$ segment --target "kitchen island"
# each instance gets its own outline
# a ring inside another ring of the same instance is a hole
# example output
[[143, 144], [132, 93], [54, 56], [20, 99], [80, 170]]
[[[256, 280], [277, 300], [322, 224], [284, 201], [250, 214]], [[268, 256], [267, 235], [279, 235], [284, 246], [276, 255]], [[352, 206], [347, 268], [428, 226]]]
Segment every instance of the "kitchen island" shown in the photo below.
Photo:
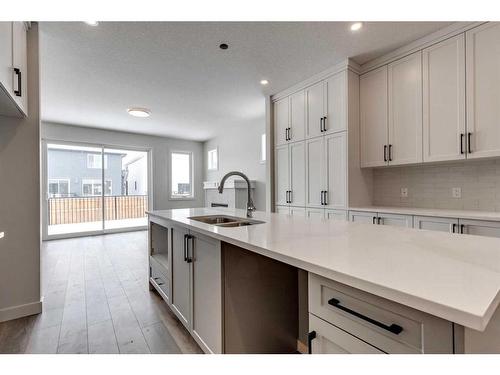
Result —
[[[262, 280], [256, 279], [251, 290], [243, 290], [255, 304], [259, 293], [275, 293], [272, 274], [281, 274], [286, 281], [282, 286], [290, 295], [301, 289], [292, 279], [293, 270], [308, 273], [308, 298], [309, 347], [315, 352], [464, 352], [468, 352], [467, 337], [477, 344], [480, 332], [496, 328], [496, 313], [500, 296], [500, 239], [466, 235], [459, 238], [454, 234], [318, 219], [311, 219], [256, 211], [253, 218], [264, 223], [238, 227], [224, 227], [189, 219], [196, 216], [225, 215], [245, 218], [245, 210], [200, 208], [148, 211], [150, 223], [151, 285], [156, 288], [206, 352], [282, 352], [274, 346], [259, 348], [259, 342], [269, 342], [269, 337], [249, 340], [234, 329], [252, 321], [252, 313], [244, 321], [234, 321], [230, 329], [226, 323], [242, 312], [245, 299], [228, 307], [228, 298], [234, 297], [234, 285], [244, 288], [244, 282], [234, 279], [233, 264], [253, 263], [249, 256], [258, 256], [256, 263], [265, 269], [273, 270], [270, 274], [260, 273]], [[258, 301], [267, 306], [255, 307], [264, 322], [266, 308], [278, 314], [293, 309], [297, 315], [304, 315], [296, 298], [284, 298], [272, 305], [269, 296]], [[303, 316], [283, 318], [283, 327], [276, 327], [277, 336], [284, 337], [293, 333]], [[498, 342], [479, 344], [489, 352], [499, 351]], [[235, 257], [238, 251], [247, 258], [229, 260], [227, 253]], [[205, 329], [205, 339], [197, 332]], [[266, 323], [282, 324], [276, 319]], [[209, 295], [210, 303], [202, 305]], [[203, 308], [195, 309], [197, 301]], [[228, 346], [228, 342], [238, 343]]]

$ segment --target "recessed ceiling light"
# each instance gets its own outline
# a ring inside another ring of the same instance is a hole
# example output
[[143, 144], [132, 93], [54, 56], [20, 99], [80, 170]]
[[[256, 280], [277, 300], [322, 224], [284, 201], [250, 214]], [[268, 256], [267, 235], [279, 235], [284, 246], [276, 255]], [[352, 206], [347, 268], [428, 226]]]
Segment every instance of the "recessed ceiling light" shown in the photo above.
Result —
[[357, 23], [353, 23], [350, 28], [352, 32], [353, 31], [357, 31], [361, 29], [363, 25], [361, 22], [355, 22]]
[[92, 26], [96, 26], [98, 25], [98, 21], [83, 21], [88, 25]]
[[227, 50], [229, 46], [227, 43], [221, 43], [219, 46], [219, 48], [223, 50]]
[[142, 108], [134, 107], [136, 108], [131, 108], [127, 109], [127, 111], [131, 116], [138, 117], [143, 117], [141, 118], [149, 117], [151, 113], [150, 109]]
[[260, 81], [260, 84], [262, 85], [266, 85], [270, 82], [268, 80], [264, 79]]

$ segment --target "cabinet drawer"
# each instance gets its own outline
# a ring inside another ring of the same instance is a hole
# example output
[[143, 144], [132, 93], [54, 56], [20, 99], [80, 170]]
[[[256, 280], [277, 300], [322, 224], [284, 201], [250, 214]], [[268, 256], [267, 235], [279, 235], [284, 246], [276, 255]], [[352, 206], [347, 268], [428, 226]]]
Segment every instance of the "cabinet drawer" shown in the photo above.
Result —
[[161, 272], [161, 268], [157, 266], [153, 262], [150, 264], [151, 274], [150, 280], [152, 284], [157, 290], [165, 301], [168, 302], [170, 301], [170, 283], [168, 278]]
[[374, 347], [319, 318], [312, 314], [309, 314], [309, 323], [310, 331], [314, 331], [316, 333], [316, 337], [311, 341], [312, 349], [312, 354], [383, 354], [384, 352]]
[[[452, 323], [422, 312], [410, 308], [316, 275], [309, 273], [309, 312], [387, 353], [453, 353], [453, 338]], [[397, 332], [400, 326], [401, 331]]]

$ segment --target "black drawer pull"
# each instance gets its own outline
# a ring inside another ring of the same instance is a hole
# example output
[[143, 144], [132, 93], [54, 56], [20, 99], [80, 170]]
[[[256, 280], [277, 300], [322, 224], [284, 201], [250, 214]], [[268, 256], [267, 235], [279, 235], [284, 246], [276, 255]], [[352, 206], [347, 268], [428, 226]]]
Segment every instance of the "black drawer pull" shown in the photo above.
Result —
[[21, 70], [18, 68], [14, 68], [14, 72], [17, 76], [17, 86], [18, 86], [17, 90], [14, 90], [14, 94], [17, 96], [21, 97], [22, 95], [22, 77]]
[[368, 322], [374, 325], [390, 332], [394, 334], [399, 335], [403, 331], [402, 327], [396, 324], [392, 324], [389, 326], [355, 311], [341, 305], [339, 300], [333, 298], [328, 301], [328, 304], [332, 306], [348, 313]]
[[312, 343], [313, 339], [315, 339], [317, 335], [316, 336], [316, 331], [312, 331], [308, 333], [308, 354], [312, 354]]

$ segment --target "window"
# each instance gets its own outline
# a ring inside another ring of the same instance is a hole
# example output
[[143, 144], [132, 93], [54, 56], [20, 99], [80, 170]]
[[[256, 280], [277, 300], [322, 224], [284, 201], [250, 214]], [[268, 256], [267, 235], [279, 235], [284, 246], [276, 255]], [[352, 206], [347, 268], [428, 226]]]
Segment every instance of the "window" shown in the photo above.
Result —
[[48, 192], [50, 197], [68, 197], [70, 194], [70, 183], [69, 179], [49, 179], [48, 184]]
[[[82, 196], [102, 196], [102, 185], [101, 180], [94, 180], [84, 179], [82, 182]], [[112, 195], [112, 181], [106, 178], [105, 183], [105, 195]]]
[[261, 163], [265, 163], [266, 161], [266, 135], [265, 133], [261, 135], [261, 154], [260, 158]]
[[[87, 168], [92, 169], [101, 169], [102, 167], [102, 158], [101, 154], [87, 154]], [[107, 169], [107, 155], [104, 155], [104, 165], [105, 163], [104, 169]]]
[[192, 154], [188, 152], [171, 152], [171, 198], [176, 199], [180, 199], [193, 198], [192, 168]]
[[218, 168], [218, 149], [216, 148], [217, 149], [209, 150], [208, 153], [207, 157], [208, 161], [208, 170], [217, 170]]

